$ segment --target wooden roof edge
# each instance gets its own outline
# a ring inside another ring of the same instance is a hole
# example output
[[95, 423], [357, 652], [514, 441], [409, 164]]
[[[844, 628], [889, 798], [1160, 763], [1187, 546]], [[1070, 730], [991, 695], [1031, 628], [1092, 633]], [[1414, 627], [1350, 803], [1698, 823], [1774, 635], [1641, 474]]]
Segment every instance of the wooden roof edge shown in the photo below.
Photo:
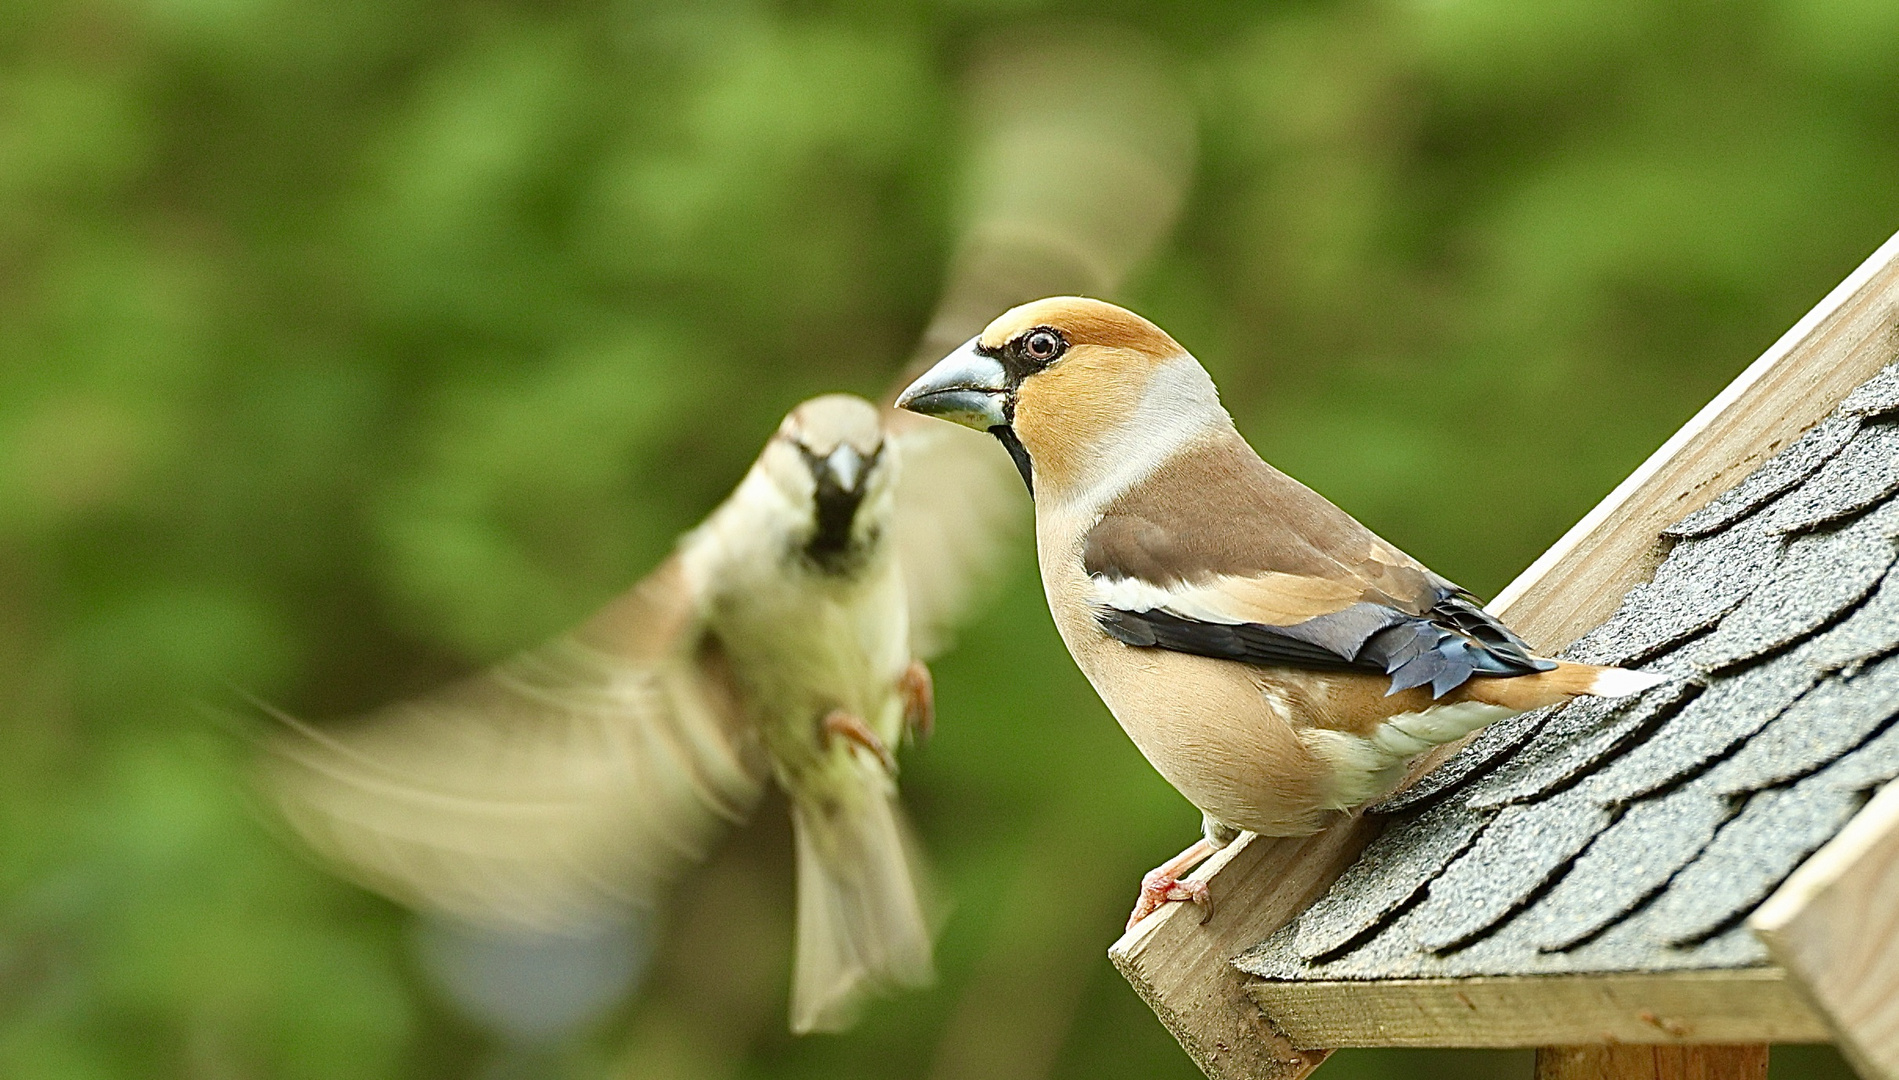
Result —
[[[1532, 643], [1551, 652], [1607, 619], [1627, 590], [1650, 575], [1659, 561], [1661, 530], [1704, 505], [1826, 415], [1844, 396], [1890, 361], [1899, 335], [1899, 234], [1895, 234], [1504, 590], [1489, 607]], [[1214, 1080], [1298, 1080], [1316, 1069], [1330, 1051], [1296, 1047], [1272, 1022], [1249, 993], [1250, 978], [1231, 965], [1231, 959], [1264, 939], [1320, 895], [1377, 832], [1378, 824], [1355, 816], [1312, 838], [1264, 838], [1245, 835], [1191, 875], [1209, 884], [1216, 915], [1204, 926], [1190, 905], [1167, 905], [1114, 943], [1109, 956], [1202, 1070]], [[1454, 751], [1455, 744], [1425, 758], [1412, 772], [1418, 776]]]
[[1281, 982], [1257, 980], [1247, 985], [1248, 996], [1273, 1018], [1294, 1046], [1368, 1046], [1517, 1048], [1597, 1043], [1678, 1044], [1829, 1041], [1831, 1032], [1783, 971], [1775, 966], [1724, 970], [1363, 981]]
[[1365, 819], [1354, 819], [1308, 838], [1267, 838], [1245, 833], [1190, 875], [1209, 882], [1214, 904], [1214, 916], [1203, 926], [1194, 905], [1170, 904], [1129, 931], [1110, 950], [1110, 958], [1204, 1073], [1216, 1080], [1294, 1080], [1315, 1070], [1330, 1051], [1302, 1051], [1278, 1032], [1245, 992], [1250, 978], [1231, 964], [1233, 957], [1267, 937], [1320, 895], [1375, 832]]
[[1788, 970], [1807, 1004], [1826, 1022], [1834, 1039], [1862, 1077], [1899, 1078], [1899, 784], [1889, 784], [1825, 846], [1810, 858], [1749, 918], [1749, 926], [1762, 939], [1774, 960]]

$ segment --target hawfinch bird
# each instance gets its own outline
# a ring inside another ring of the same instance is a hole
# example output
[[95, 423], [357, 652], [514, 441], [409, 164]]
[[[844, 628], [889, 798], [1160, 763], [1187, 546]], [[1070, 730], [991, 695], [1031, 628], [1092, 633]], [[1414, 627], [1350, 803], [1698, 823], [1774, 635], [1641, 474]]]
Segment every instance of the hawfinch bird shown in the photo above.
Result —
[[[573, 632], [427, 697], [392, 705], [352, 726], [319, 729], [290, 719], [265, 756], [266, 789], [304, 841], [356, 879], [402, 903], [504, 931], [558, 932], [601, 924], [629, 906], [650, 905], [706, 851], [724, 825], [744, 819], [773, 778], [790, 798], [797, 863], [796, 951], [790, 1027], [799, 1033], [847, 1027], [868, 992], [930, 981], [932, 930], [922, 868], [897, 800], [895, 750], [907, 732], [928, 732], [932, 713], [931, 679], [920, 657], [957, 613], [942, 590], [908, 590], [905, 578], [953, 574], [957, 557], [976, 557], [984, 513], [933, 503], [940, 484], [956, 488], [957, 461], [927, 439], [892, 436], [884, 420], [900, 415], [844, 394], [804, 402], [787, 416], [736, 490], [647, 578]], [[933, 504], [956, 522], [921, 516]]]
[[1004, 445], [1034, 495], [1039, 564], [1050, 611], [1071, 654], [1140, 751], [1204, 816], [1204, 840], [1148, 876], [1130, 927], [1165, 899], [1206, 901], [1204, 887], [1182, 884], [1177, 876], [1242, 831], [1301, 836], [1395, 788], [1412, 758], [1496, 720], [1583, 694], [1628, 695], [1661, 681], [1651, 674], [1543, 659], [1459, 588], [1388, 543], [1321, 496], [1265, 463], [1237, 432], [1206, 370], [1166, 333], [1136, 314], [1097, 300], [1058, 296], [1011, 309], [903, 391], [898, 406], [990, 432]]

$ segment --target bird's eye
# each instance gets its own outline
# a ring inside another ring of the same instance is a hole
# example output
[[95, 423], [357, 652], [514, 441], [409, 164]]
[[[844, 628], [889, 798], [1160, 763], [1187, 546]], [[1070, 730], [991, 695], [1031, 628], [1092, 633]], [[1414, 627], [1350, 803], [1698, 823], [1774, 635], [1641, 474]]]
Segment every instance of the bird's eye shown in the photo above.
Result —
[[1039, 363], [1047, 363], [1059, 356], [1065, 345], [1063, 338], [1054, 329], [1040, 328], [1030, 332], [1022, 340], [1021, 349], [1026, 358]]

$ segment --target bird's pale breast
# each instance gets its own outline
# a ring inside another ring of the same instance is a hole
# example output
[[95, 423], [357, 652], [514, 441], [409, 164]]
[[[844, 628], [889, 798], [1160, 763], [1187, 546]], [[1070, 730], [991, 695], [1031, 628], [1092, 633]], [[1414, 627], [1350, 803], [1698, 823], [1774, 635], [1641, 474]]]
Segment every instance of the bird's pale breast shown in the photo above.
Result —
[[902, 734], [902, 707], [895, 686], [909, 660], [906, 616], [900, 580], [892, 561], [884, 558], [873, 572], [854, 582], [834, 582], [799, 574], [778, 574], [740, 583], [719, 599], [712, 622], [747, 684], [768, 746], [782, 773], [849, 753], [848, 749], [820, 734], [824, 714], [838, 708], [858, 716], [888, 745], [895, 746]]
[[1103, 633], [1086, 601], [1086, 580], [1076, 542], [1058, 537], [1050, 544], [1049, 529], [1039, 541], [1044, 587], [1057, 627], [1074, 658], [1130, 738], [1160, 773], [1199, 809], [1225, 824], [1261, 833], [1291, 835], [1312, 832], [1327, 819], [1328, 768], [1298, 735], [1287, 714], [1288, 703], [1263, 690], [1253, 671], [1244, 665], [1171, 651], [1132, 649]]

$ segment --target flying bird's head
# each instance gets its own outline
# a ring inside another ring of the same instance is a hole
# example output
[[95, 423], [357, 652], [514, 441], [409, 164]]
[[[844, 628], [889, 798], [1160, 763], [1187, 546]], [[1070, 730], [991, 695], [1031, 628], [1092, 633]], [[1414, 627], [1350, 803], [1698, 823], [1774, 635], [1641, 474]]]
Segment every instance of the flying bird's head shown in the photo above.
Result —
[[1153, 465], [1207, 423], [1229, 422], [1206, 371], [1170, 336], [1140, 315], [1101, 301], [1075, 297], [1054, 297], [1015, 307], [923, 375], [899, 396], [897, 406], [991, 432], [1007, 447], [1032, 492], [1066, 498], [1111, 482], [1131, 464]]
[[759, 459], [762, 472], [799, 518], [790, 535], [799, 555], [822, 573], [846, 573], [864, 563], [876, 547], [893, 508], [896, 455], [886, 441], [880, 411], [865, 399], [845, 394], [829, 394], [801, 403], [786, 416]]

